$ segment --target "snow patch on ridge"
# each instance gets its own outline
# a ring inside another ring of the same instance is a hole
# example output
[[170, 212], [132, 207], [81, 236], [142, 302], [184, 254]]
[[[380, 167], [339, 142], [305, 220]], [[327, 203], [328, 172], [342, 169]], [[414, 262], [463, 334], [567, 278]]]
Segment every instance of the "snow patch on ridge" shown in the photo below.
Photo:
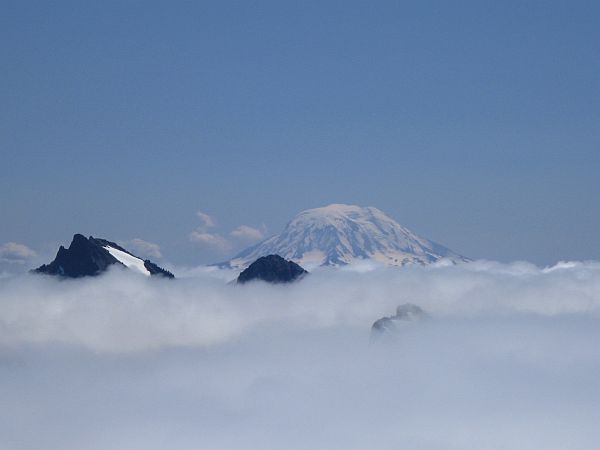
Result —
[[139, 272], [149, 277], [151, 274], [145, 266], [143, 260], [123, 251], [117, 249], [110, 246], [103, 246], [107, 251], [120, 262], [127, 267], [134, 270]]

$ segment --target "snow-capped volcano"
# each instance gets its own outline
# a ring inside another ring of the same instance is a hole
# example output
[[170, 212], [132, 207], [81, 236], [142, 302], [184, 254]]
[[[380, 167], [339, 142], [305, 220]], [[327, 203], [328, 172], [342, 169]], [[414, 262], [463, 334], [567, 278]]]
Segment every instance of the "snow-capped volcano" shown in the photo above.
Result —
[[373, 260], [384, 264], [400, 266], [410, 264], [426, 265], [445, 258], [453, 262], [464, 262], [469, 260], [441, 245], [419, 236], [399, 224], [377, 208], [340, 204], [333, 204], [329, 206], [302, 211], [289, 222], [281, 234], [269, 238], [256, 245], [245, 250], [224, 265], [234, 268], [245, 268], [257, 258], [271, 254], [276, 254], [306, 267], [313, 267], [321, 265], [345, 265], [360, 260]]

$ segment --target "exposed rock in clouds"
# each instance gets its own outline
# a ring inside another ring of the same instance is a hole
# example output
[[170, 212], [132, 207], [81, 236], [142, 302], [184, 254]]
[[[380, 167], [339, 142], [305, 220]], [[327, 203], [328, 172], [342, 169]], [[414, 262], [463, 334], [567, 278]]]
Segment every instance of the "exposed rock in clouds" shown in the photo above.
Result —
[[288, 283], [299, 279], [309, 273], [300, 266], [292, 261], [287, 261], [278, 255], [269, 255], [258, 259], [247, 268], [241, 272], [237, 279], [237, 283], [245, 283], [251, 281], [263, 281], [271, 283]]
[[142, 260], [114, 242], [91, 237], [87, 238], [80, 234], [75, 234], [68, 249], [61, 245], [55, 258], [51, 263], [42, 265], [33, 271], [37, 273], [51, 275], [57, 275], [62, 277], [75, 278], [98, 275], [106, 271], [111, 264], [126, 267], [145, 275], [160, 275], [169, 278], [174, 278], [173, 274], [148, 260]]
[[411, 303], [406, 303], [398, 306], [394, 316], [384, 317], [374, 322], [371, 328], [371, 336], [372, 340], [387, 336], [390, 337], [395, 336], [409, 323], [419, 321], [429, 317], [419, 306]]

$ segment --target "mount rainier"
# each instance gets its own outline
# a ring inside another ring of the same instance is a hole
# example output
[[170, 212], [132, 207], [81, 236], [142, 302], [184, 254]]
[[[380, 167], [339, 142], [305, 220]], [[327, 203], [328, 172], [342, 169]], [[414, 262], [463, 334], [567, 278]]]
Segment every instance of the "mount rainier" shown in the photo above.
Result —
[[239, 269], [243, 269], [260, 257], [275, 254], [306, 267], [347, 265], [360, 260], [372, 260], [389, 265], [400, 266], [412, 264], [425, 265], [444, 259], [454, 263], [470, 261], [468, 259], [439, 244], [419, 236], [399, 224], [377, 208], [340, 204], [333, 204], [328, 206], [302, 211], [289, 222], [281, 234], [273, 236], [243, 251], [221, 266]]

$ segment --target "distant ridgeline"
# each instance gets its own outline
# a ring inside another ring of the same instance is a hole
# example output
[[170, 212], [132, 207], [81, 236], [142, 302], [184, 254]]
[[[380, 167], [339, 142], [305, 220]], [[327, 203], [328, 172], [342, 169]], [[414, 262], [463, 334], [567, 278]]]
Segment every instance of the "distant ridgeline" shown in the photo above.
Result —
[[163, 276], [169, 278], [175, 278], [172, 273], [160, 267], [149, 260], [144, 260], [136, 256], [117, 244], [108, 240], [91, 237], [87, 238], [80, 234], [75, 234], [69, 248], [61, 246], [54, 260], [48, 264], [44, 264], [31, 272], [71, 278], [75, 278], [98, 275], [107, 270], [109, 266], [116, 264], [147, 276]]

